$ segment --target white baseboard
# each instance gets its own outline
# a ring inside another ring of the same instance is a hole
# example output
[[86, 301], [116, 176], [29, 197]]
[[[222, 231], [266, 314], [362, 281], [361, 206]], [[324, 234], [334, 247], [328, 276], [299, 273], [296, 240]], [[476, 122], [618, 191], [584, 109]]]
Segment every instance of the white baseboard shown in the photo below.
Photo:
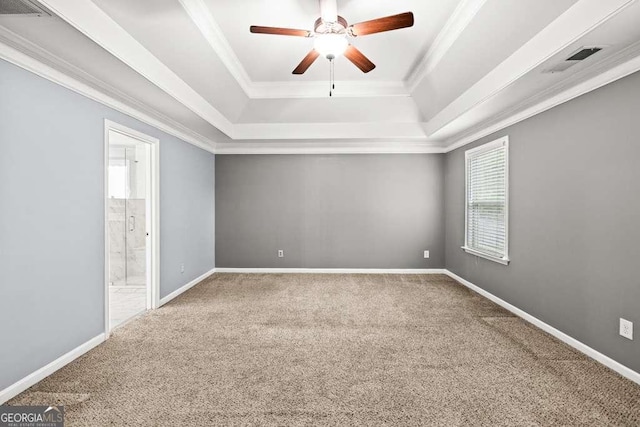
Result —
[[325, 268], [217, 268], [216, 273], [295, 273], [342, 274], [446, 274], [446, 269], [362, 269], [340, 268], [329, 269]]
[[178, 296], [190, 289], [210, 276], [218, 271], [214, 268], [193, 280], [175, 291], [164, 297], [160, 299], [159, 306], [160, 307], [167, 303]]
[[550, 334], [593, 359], [615, 371], [621, 375], [634, 382], [640, 385], [640, 374], [592, 348], [518, 308], [448, 270], [445, 270], [445, 274], [465, 286], [497, 304], [546, 332]]
[[[34, 372], [10, 386], [0, 392], [0, 404], [4, 403], [53, 373], [105, 341], [106, 335], [102, 333], [43, 367]], [[184, 286], [170, 294], [160, 300], [160, 307], [176, 297], [194, 286], [213, 274], [217, 270], [213, 269], [190, 282]]]
[[4, 403], [68, 364], [105, 341], [105, 334], [102, 333], [65, 354], [52, 362], [32, 373], [10, 386], [0, 392], [0, 404]]
[[[331, 273], [372, 274], [445, 274], [467, 287], [564, 342], [574, 348], [622, 375], [635, 383], [640, 384], [640, 374], [553, 327], [468, 281], [446, 269], [259, 269], [222, 268], [211, 270], [160, 300], [160, 305], [165, 304], [174, 298], [183, 293], [216, 272], [225, 273], [231, 272], [238, 273]], [[0, 392], [0, 404], [4, 403], [89, 351], [105, 341], [105, 334], [102, 333], [8, 387]]]

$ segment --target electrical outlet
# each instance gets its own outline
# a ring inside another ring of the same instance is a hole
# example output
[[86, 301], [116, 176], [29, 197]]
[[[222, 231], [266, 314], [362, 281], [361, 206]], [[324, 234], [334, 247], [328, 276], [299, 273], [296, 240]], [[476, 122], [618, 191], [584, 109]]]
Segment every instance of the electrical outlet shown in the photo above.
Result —
[[183, 262], [180, 266], [180, 272], [183, 273], [185, 272], [185, 266]]
[[619, 334], [624, 337], [630, 339], [628, 340], [633, 340], [633, 323], [630, 321], [620, 318], [620, 327]]
[[430, 257], [430, 255], [429, 250], [425, 250], [424, 253], [424, 258], [426, 259]]
[[278, 257], [280, 258], [284, 258], [284, 251], [282, 250], [278, 250]]

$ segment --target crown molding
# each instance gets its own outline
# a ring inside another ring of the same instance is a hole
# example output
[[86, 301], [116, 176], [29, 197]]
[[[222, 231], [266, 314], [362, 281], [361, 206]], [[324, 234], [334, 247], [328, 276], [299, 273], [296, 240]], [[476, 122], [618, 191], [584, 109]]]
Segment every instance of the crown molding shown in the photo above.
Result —
[[[246, 94], [249, 99], [317, 98], [324, 98], [328, 96], [327, 82], [317, 81], [286, 81], [268, 82], [252, 81], [250, 77], [232, 48], [208, 7], [203, 0], [179, 0], [182, 6], [208, 43]], [[411, 96], [403, 81], [337, 81], [334, 97], [364, 97]], [[464, 0], [468, 1], [479, 1], [477, 0]]]
[[599, 0], [580, 0], [530, 40], [523, 46], [476, 83], [468, 90], [441, 111], [427, 123], [425, 129], [428, 135], [435, 139], [444, 139], [441, 130], [464, 114], [486, 102], [510, 85], [566, 48], [620, 12], [636, 0], [610, 0], [606, 2]]
[[431, 142], [426, 140], [420, 141], [393, 140], [385, 141], [353, 141], [345, 140], [323, 141], [276, 141], [242, 141], [226, 142], [217, 144], [216, 153], [220, 155], [231, 154], [349, 154], [434, 154], [444, 153], [444, 149], [439, 143]]
[[[251, 85], [251, 94], [250, 98], [255, 99], [311, 98], [327, 98], [329, 95], [329, 89], [328, 82], [322, 81], [291, 82], [287, 81], [281, 81], [277, 82], [253, 82]], [[404, 83], [400, 81], [336, 81], [332, 96], [336, 98], [351, 97], [363, 98], [368, 97], [409, 97], [410, 93]]]
[[421, 123], [390, 123], [368, 122], [366, 123], [258, 123], [236, 124], [234, 130], [234, 140], [307, 140], [311, 139], [320, 140], [328, 139], [333, 140], [378, 140], [382, 139], [389, 140], [427, 140]]
[[412, 71], [410, 72], [405, 80], [408, 90], [412, 93], [417, 87], [435, 68], [486, 2], [486, 0], [461, 0], [451, 16], [445, 24], [430, 47], [426, 54]]
[[84, 2], [71, 2], [64, 0], [39, 0], [42, 4], [68, 23], [91, 39], [96, 43], [180, 102], [192, 111], [230, 137], [233, 137], [233, 125], [229, 120], [140, 43], [94, 3], [90, 1]]
[[0, 27], [0, 58], [95, 101], [121, 112], [209, 152], [224, 154], [283, 154], [296, 153], [317, 154], [344, 153], [441, 153], [443, 149], [439, 144], [426, 140], [421, 123], [318, 123], [234, 124], [234, 131], [240, 139], [251, 140], [228, 143], [215, 142], [189, 129], [58, 57], [5, 28]]
[[[202, 136], [128, 95], [123, 93], [6, 29], [0, 26], [0, 57], [21, 67], [210, 152], [221, 154], [252, 154], [411, 153], [439, 153], [448, 152], [621, 78], [640, 69], [640, 44], [633, 45], [602, 61], [598, 62], [550, 88], [479, 125], [465, 131], [455, 138], [446, 139], [436, 133], [428, 137], [425, 131], [433, 123], [270, 123], [228, 124], [226, 128], [234, 142], [217, 143]], [[551, 50], [556, 54], [567, 45], [603, 23], [635, 0], [612, 0], [605, 4], [592, 0], [581, 0], [571, 8], [520, 50], [537, 53], [535, 65], [540, 65], [540, 57], [547, 59]], [[505, 82], [507, 76], [501, 75], [502, 80], [495, 80], [494, 71], [487, 76], [494, 86], [483, 87], [492, 94], [459, 114], [465, 114], [503, 89], [497, 90], [495, 84]], [[521, 60], [512, 64], [517, 66], [517, 71], [532, 70], [521, 62], [528, 57], [519, 50], [506, 61]], [[555, 49], [549, 42], [556, 36], [563, 46]], [[47, 7], [63, 0], [44, 0]], [[387, 87], [392, 91], [398, 88], [391, 82]], [[189, 108], [182, 98], [174, 97]], [[104, 31], [103, 26], [98, 25], [100, 31]], [[484, 78], [480, 83], [487, 84]]]
[[[307, 82], [253, 82], [232, 48], [208, 7], [203, 0], [179, 0], [181, 4], [203, 36], [244, 91], [248, 98], [253, 99], [316, 98], [323, 98], [327, 96], [326, 82], [311, 81]], [[487, 0], [462, 0], [439, 34], [427, 53], [404, 81], [343, 81], [336, 82], [337, 89], [333, 94], [337, 97], [368, 97], [409, 96], [417, 86], [437, 65]]]
[[10, 31], [0, 25], [0, 58], [6, 61], [77, 93], [165, 132], [206, 151], [215, 153], [215, 142], [197, 133], [113, 88], [101, 81]]
[[[640, 42], [630, 46], [607, 60], [599, 62], [575, 75], [570, 81], [564, 81], [542, 93], [534, 99], [529, 99], [511, 110], [521, 110], [496, 123], [485, 124], [479, 129], [460, 138], [449, 140], [444, 144], [424, 138], [403, 139], [399, 138], [380, 140], [379, 128], [373, 131], [375, 135], [366, 140], [355, 141], [343, 139], [321, 140], [310, 140], [304, 128], [308, 126], [326, 128], [341, 127], [343, 132], [355, 133], [357, 138], [363, 136], [362, 127], [372, 124], [293, 124], [304, 135], [296, 141], [287, 139], [290, 125], [265, 125], [266, 127], [283, 126], [272, 133], [273, 139], [266, 141], [253, 140], [216, 143], [198, 134], [129, 97], [126, 103], [118, 99], [127, 96], [103, 82], [4, 28], [0, 26], [0, 58], [100, 103], [123, 113], [209, 152], [217, 154], [344, 154], [447, 153], [554, 107], [634, 73], [640, 71]], [[576, 83], [576, 79], [598, 73], [585, 81]], [[285, 133], [285, 140], [276, 140], [276, 134]], [[522, 110], [527, 105], [543, 97], [545, 99]], [[387, 129], [392, 129], [396, 125], [390, 124]], [[575, 85], [567, 89], [570, 84]]]
[[[634, 73], [640, 71], [640, 42], [638, 42], [608, 60], [598, 63], [587, 69], [583, 70], [572, 79], [564, 81], [545, 91], [533, 99], [529, 99], [510, 110], [511, 115], [497, 122], [486, 123], [477, 127], [460, 138], [452, 139], [445, 142], [444, 153], [449, 152], [459, 148], [539, 114], [578, 97], [607, 85]], [[596, 76], [584, 80], [584, 76], [588, 73], [593, 74], [595, 70]], [[582, 76], [583, 80], [576, 83]]]
[[251, 79], [225, 37], [221, 29], [216, 22], [211, 12], [203, 0], [179, 0], [182, 6], [203, 36], [248, 97], [252, 99], [253, 88]]
[[[387, 154], [400, 153], [443, 153], [443, 148], [439, 143], [428, 141], [420, 131], [419, 124], [376, 124], [372, 123], [304, 124], [265, 125], [270, 128], [271, 139], [266, 141], [251, 140], [217, 143], [194, 132], [113, 88], [105, 83], [30, 42], [0, 26], [0, 58], [59, 85], [156, 128], [213, 154], [364, 154], [383, 153]], [[309, 128], [319, 129], [321, 135], [331, 139], [309, 141]], [[396, 126], [410, 128], [405, 130], [399, 129], [401, 134], [409, 135], [409, 138], [396, 138]], [[360, 140], [332, 139], [338, 134], [344, 134]], [[294, 141], [288, 139], [293, 130], [301, 137]], [[278, 135], [283, 136], [287, 140], [275, 140]], [[385, 140], [381, 140], [383, 134], [392, 136]], [[363, 126], [373, 128], [363, 133]], [[264, 137], [260, 129], [252, 129]], [[363, 140], [365, 133], [370, 138]]]
[[[314, 98], [324, 98], [328, 96], [327, 82], [315, 81], [303, 81], [253, 82], [232, 48], [208, 7], [203, 0], [179, 0], [182, 6], [208, 43], [243, 90], [250, 99]], [[366, 82], [360, 81], [338, 81], [334, 93], [336, 97], [410, 96], [404, 82], [399, 81], [395, 82], [379, 81]]]

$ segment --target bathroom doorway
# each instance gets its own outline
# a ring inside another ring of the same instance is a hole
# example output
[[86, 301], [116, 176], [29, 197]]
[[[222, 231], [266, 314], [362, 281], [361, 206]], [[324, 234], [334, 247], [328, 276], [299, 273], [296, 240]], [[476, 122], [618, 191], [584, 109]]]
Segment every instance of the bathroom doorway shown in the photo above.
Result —
[[157, 239], [157, 178], [157, 160], [158, 140], [112, 122], [105, 121], [106, 156], [106, 265], [105, 320], [107, 333], [148, 310], [157, 307]]

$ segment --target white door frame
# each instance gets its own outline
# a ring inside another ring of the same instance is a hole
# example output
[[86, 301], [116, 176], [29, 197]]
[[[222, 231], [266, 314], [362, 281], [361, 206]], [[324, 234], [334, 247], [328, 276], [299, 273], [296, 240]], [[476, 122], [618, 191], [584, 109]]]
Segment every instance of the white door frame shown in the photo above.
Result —
[[147, 309], [155, 309], [159, 307], [160, 297], [159, 293], [160, 273], [160, 241], [159, 176], [159, 158], [160, 140], [115, 122], [105, 119], [104, 124], [104, 185], [105, 231], [105, 267], [104, 276], [105, 304], [105, 337], [109, 337], [111, 332], [109, 310], [109, 230], [108, 226], [109, 208], [108, 168], [109, 164], [109, 132], [113, 131], [145, 143], [149, 148], [150, 157], [149, 161], [150, 169], [147, 174], [150, 178], [150, 187], [147, 192], [150, 197], [149, 205], [150, 209], [149, 245], [150, 253], [150, 259], [147, 264]]

